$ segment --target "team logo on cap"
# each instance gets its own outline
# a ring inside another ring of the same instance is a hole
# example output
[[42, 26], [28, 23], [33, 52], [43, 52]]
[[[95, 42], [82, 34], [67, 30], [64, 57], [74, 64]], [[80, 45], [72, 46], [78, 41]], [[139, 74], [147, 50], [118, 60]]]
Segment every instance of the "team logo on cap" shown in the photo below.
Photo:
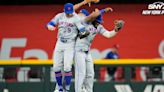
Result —
[[71, 10], [71, 8], [69, 7], [66, 9]]

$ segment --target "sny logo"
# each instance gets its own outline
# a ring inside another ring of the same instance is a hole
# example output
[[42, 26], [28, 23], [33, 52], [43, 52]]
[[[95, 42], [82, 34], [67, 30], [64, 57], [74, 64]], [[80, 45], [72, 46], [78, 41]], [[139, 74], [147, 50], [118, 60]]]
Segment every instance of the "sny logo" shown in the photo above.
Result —
[[164, 3], [162, 2], [156, 2], [152, 4], [150, 4], [148, 5], [148, 9], [164, 9]]
[[143, 10], [142, 13], [144, 15], [163, 15], [164, 13], [164, 3], [162, 2], [154, 2], [153, 4], [149, 4], [148, 6], [148, 10]]

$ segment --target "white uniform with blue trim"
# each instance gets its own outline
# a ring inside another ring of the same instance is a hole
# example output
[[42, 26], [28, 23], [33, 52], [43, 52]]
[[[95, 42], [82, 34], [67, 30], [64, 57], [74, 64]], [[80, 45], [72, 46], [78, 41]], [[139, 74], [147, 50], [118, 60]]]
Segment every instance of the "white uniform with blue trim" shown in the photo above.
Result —
[[98, 33], [102, 34], [107, 30], [100, 29], [99, 26], [97, 30], [92, 24], [88, 24], [84, 22], [82, 23], [84, 24], [86, 28], [87, 29], [85, 30], [90, 32], [89, 36], [86, 36], [88, 37], [82, 39], [78, 38], [77, 39], [75, 47], [76, 52], [75, 53], [75, 92], [81, 92], [82, 90], [83, 84], [87, 92], [93, 92], [93, 88], [94, 76], [94, 69], [92, 57], [89, 51], [90, 49], [90, 47], [94, 38]]
[[74, 51], [75, 43], [77, 37], [78, 31], [79, 30], [83, 29], [84, 27], [80, 22], [80, 20], [77, 14], [75, 13], [73, 13], [73, 17], [66, 17], [66, 14], [64, 13], [60, 13], [56, 15], [51, 21], [53, 23], [57, 26], [58, 26], [58, 35], [56, 45], [53, 56], [53, 60], [56, 62], [53, 63], [53, 67], [55, 72], [57, 71], [61, 71], [64, 65], [64, 71], [71, 71], [74, 55]]
[[[87, 29], [85, 30], [90, 32], [89, 36], [86, 36], [88, 37], [82, 39], [78, 38], [77, 39], [75, 47], [76, 52], [75, 53], [75, 92], [80, 92], [82, 91], [82, 87], [85, 87], [86, 91], [89, 92], [93, 92], [94, 73], [94, 67], [92, 57], [89, 51], [93, 40], [96, 35], [97, 34], [99, 33], [103, 35], [104, 32], [107, 32], [107, 30], [101, 25], [98, 26], [97, 29], [91, 24], [88, 24], [84, 22], [82, 23], [84, 24], [86, 28]], [[82, 18], [83, 20], [81, 21], [84, 21], [84, 19]]]

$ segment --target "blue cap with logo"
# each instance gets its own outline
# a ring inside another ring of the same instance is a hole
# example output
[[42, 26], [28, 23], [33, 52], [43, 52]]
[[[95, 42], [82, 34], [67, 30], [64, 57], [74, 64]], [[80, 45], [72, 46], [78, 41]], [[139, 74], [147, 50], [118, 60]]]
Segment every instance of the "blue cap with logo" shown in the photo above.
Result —
[[103, 23], [102, 15], [103, 14], [99, 15], [96, 19], [97, 22], [102, 23]]
[[73, 14], [74, 10], [73, 5], [72, 3], [66, 3], [64, 6], [64, 12], [67, 14]]
[[82, 13], [87, 16], [89, 15], [89, 13], [86, 9], [82, 9], [81, 8], [80, 13]]

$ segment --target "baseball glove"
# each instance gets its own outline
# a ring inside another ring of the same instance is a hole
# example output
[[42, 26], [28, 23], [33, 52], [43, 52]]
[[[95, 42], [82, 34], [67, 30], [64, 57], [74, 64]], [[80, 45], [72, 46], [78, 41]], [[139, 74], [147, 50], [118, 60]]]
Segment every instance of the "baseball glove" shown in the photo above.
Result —
[[114, 21], [115, 29], [116, 32], [123, 28], [124, 24], [124, 21], [122, 20], [116, 20]]

